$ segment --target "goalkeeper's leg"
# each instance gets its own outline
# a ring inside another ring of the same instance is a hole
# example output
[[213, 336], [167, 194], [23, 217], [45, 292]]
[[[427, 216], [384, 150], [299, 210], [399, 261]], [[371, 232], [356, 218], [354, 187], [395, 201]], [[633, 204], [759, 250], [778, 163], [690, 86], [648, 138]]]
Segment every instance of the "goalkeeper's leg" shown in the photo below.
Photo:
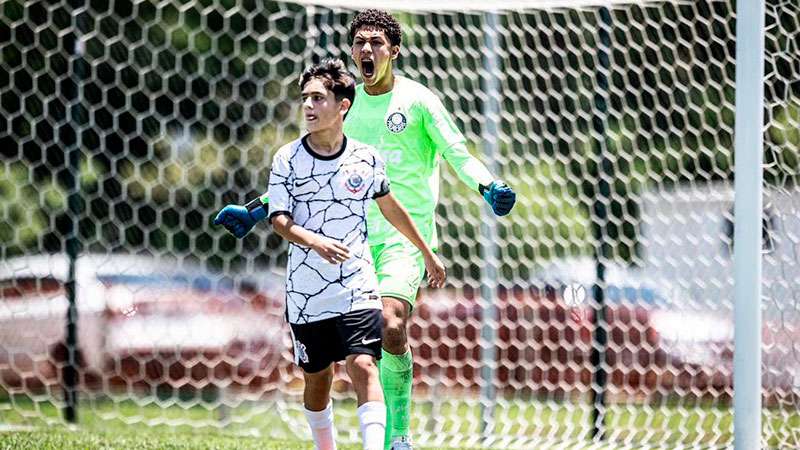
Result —
[[386, 449], [391, 445], [397, 449], [409, 449], [411, 397], [413, 377], [413, 364], [407, 337], [407, 325], [417, 297], [418, 289], [424, 274], [424, 260], [419, 250], [406, 240], [372, 246], [371, 250], [383, 303], [383, 316], [384, 320], [382, 357], [379, 368], [387, 410], [386, 439]]
[[407, 323], [410, 312], [410, 305], [405, 301], [390, 297], [383, 297], [384, 329], [383, 351], [380, 367], [380, 375], [387, 407], [387, 422], [385, 446], [387, 448], [395, 441], [408, 441], [410, 430], [411, 397], [413, 377], [413, 363], [411, 354], [407, 341]]

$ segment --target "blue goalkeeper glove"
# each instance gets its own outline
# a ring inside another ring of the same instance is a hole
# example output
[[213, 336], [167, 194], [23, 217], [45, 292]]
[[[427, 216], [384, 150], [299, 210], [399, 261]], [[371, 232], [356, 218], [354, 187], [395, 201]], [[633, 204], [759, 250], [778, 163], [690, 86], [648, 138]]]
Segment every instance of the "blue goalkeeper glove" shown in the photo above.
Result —
[[494, 181], [488, 186], [480, 186], [481, 193], [486, 201], [491, 206], [494, 213], [499, 216], [503, 216], [508, 214], [514, 206], [516, 199], [516, 195], [512, 188], [511, 188], [503, 182], [498, 180], [499, 181]]
[[214, 220], [215, 225], [222, 225], [232, 234], [237, 238], [242, 238], [247, 235], [256, 223], [266, 218], [267, 214], [266, 205], [261, 204], [260, 199], [256, 199], [245, 206], [233, 205], [227, 205], [220, 211]]

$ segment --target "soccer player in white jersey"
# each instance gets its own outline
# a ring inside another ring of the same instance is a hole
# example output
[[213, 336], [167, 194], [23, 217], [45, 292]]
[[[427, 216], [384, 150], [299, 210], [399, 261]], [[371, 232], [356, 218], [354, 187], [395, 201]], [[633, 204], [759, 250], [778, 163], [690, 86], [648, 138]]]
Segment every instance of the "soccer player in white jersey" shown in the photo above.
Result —
[[381, 358], [383, 320], [381, 299], [367, 239], [366, 207], [374, 200], [385, 219], [409, 240], [424, 256], [424, 262], [431, 287], [441, 287], [445, 279], [444, 267], [425, 241], [406, 211], [392, 195], [382, 159], [374, 148], [343, 135], [343, 122], [355, 97], [355, 81], [341, 60], [328, 59], [305, 70], [300, 80], [304, 116], [308, 134], [280, 148], [274, 155], [268, 189], [268, 214], [260, 200], [246, 207], [228, 205], [214, 220], [236, 235], [267, 215], [275, 231], [290, 242], [287, 267], [286, 294], [286, 315], [292, 331], [295, 361], [304, 372], [304, 400], [305, 412], [317, 449], [335, 449], [333, 418], [330, 390], [336, 362], [344, 360], [357, 397], [359, 418], [364, 448], [374, 450], [383, 449], [386, 413], [376, 360]]

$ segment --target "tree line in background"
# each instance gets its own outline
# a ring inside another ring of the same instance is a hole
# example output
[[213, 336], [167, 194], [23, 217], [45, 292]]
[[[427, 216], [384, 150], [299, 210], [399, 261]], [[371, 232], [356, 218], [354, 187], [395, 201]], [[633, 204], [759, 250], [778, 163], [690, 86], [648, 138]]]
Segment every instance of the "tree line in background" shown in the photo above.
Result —
[[[343, 29], [351, 17], [348, 11], [321, 10], [311, 18], [304, 7], [280, 2], [200, 0], [165, 4], [147, 1], [81, 2], [52, 5], [12, 0], [2, 4], [0, 127], [0, 256], [61, 251], [69, 225], [64, 184], [67, 179], [64, 143], [77, 136], [82, 157], [78, 177], [82, 201], [79, 228], [85, 251], [163, 252], [203, 260], [216, 267], [238, 266], [249, 253], [261, 264], [281, 264], [280, 240], [268, 233], [253, 233], [242, 244], [208, 223], [223, 204], [248, 200], [264, 190], [272, 151], [298, 134], [296, 77], [320, 46], [339, 49], [346, 59], [346, 37], [326, 31]], [[614, 7], [606, 17], [595, 7], [500, 14], [502, 99], [500, 166], [503, 177], [513, 182], [522, 199], [513, 219], [500, 221], [503, 259], [513, 261], [502, 268], [505, 278], [527, 278], [530, 267], [522, 263], [591, 252], [593, 204], [601, 179], [608, 181], [605, 204], [609, 218], [604, 233], [608, 257], [636, 264], [639, 214], [638, 195], [647, 188], [731, 180], [734, 121], [735, 20], [732, 2], [703, 1], [680, 5], [664, 3]], [[406, 37], [398, 68], [439, 92], [478, 154], [482, 151], [484, 60], [482, 29], [487, 23], [481, 14], [404, 14], [400, 14]], [[769, 0], [767, 21], [765, 178], [773, 186], [794, 187], [800, 160], [800, 9]], [[474, 251], [480, 201], [462, 185], [445, 183], [442, 196], [474, 200], [440, 206], [444, 257], [462, 262], [454, 266], [455, 278], [475, 277], [480, 268]], [[306, 31], [312, 25], [321, 30], [318, 42], [310, 41]], [[81, 57], [72, 55], [75, 38], [84, 43]], [[72, 110], [67, 99], [77, 98]]]

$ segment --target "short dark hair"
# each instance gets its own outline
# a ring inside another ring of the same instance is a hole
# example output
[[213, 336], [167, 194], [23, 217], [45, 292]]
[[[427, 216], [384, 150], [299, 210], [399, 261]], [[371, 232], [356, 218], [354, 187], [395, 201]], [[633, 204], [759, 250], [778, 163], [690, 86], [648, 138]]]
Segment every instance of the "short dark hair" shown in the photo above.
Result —
[[401, 44], [402, 36], [401, 28], [399, 23], [392, 15], [385, 11], [374, 9], [367, 9], [357, 13], [350, 25], [350, 41], [352, 46], [355, 35], [360, 28], [364, 27], [373, 28], [384, 32], [390, 42], [393, 46]]
[[326, 89], [332, 91], [337, 101], [341, 101], [346, 98], [350, 100], [352, 105], [355, 97], [355, 76], [347, 70], [346, 66], [342, 60], [337, 58], [327, 58], [322, 60], [319, 64], [312, 65], [305, 69], [300, 79], [299, 84], [301, 91], [310, 80], [317, 78], [321, 80]]

